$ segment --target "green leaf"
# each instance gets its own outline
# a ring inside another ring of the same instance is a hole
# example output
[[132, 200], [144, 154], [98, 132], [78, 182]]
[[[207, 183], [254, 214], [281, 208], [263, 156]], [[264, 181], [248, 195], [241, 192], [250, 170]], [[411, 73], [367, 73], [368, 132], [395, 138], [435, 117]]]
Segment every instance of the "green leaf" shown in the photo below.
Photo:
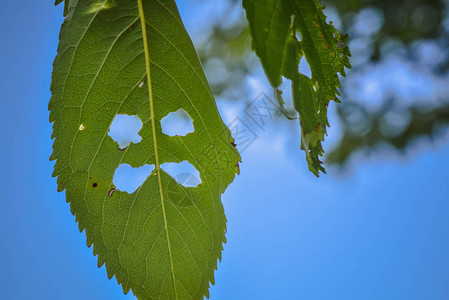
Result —
[[[209, 282], [214, 282], [213, 273], [221, 256], [222, 244], [225, 240], [226, 220], [220, 199], [221, 195], [234, 178], [240, 156], [232, 145], [233, 139], [221, 119], [194, 47], [182, 23], [174, 0], [168, 1], [147, 0], [95, 1], [80, 0], [71, 2], [70, 18], [66, 18], [61, 28], [59, 47], [54, 63], [51, 88], [52, 96], [49, 104], [50, 120], [53, 124], [54, 151], [50, 159], [56, 160], [54, 174], [57, 178], [58, 191], [65, 190], [67, 199], [81, 231], [85, 229], [89, 248], [93, 244], [93, 253], [98, 256], [98, 265], [106, 265], [108, 277], [115, 276], [126, 294], [131, 289], [139, 299], [201, 299], [208, 294]], [[142, 137], [142, 142], [130, 145], [122, 151], [108, 133], [112, 121], [117, 114], [137, 115], [144, 124], [139, 133]], [[136, 191], [130, 194], [116, 189], [112, 182], [115, 170], [124, 163], [137, 167], [147, 164], [156, 166], [154, 171]], [[186, 189], [160, 168], [161, 163], [189, 161], [200, 173], [201, 185]], [[160, 119], [181, 108], [194, 120], [194, 132], [183, 136], [168, 136], [162, 133]]]
[[[319, 158], [323, 153], [322, 145], [328, 124], [327, 113], [327, 107], [330, 100], [339, 101], [337, 97], [339, 93], [337, 89], [341, 87], [337, 73], [345, 76], [345, 67], [350, 68], [349, 58], [350, 54], [347, 44], [347, 36], [341, 36], [331, 23], [326, 23], [326, 18], [323, 12], [324, 7], [314, 0], [243, 0], [243, 5], [245, 9], [252, 37], [252, 47], [260, 59], [270, 84], [280, 93], [278, 88], [282, 82], [282, 76], [292, 81], [292, 92], [294, 107], [298, 111], [301, 127], [301, 148], [305, 151], [309, 169], [316, 175], [325, 171]], [[298, 69], [299, 61], [303, 55], [307, 61], [312, 71], [312, 79], [300, 73]], [[297, 33], [301, 36], [301, 41], [297, 41]], [[282, 109], [283, 101], [279, 101]]]
[[69, 11], [69, 1], [71, 0], [55, 0], [55, 6], [59, 5], [60, 3], [64, 2], [64, 6], [63, 15], [64, 17], [67, 16], [67, 15]]

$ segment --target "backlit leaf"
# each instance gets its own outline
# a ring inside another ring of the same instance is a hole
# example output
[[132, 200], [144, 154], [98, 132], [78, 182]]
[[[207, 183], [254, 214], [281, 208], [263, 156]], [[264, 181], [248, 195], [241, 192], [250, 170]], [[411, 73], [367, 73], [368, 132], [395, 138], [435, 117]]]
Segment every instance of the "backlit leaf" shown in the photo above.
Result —
[[[56, 160], [54, 174], [57, 178], [58, 190], [64, 191], [80, 230], [85, 230], [89, 247], [93, 245], [93, 253], [98, 256], [98, 266], [105, 264], [109, 278], [115, 276], [126, 294], [131, 289], [139, 299], [201, 299], [208, 294], [209, 282], [214, 282], [213, 273], [221, 256], [222, 244], [225, 240], [226, 221], [220, 197], [234, 177], [239, 156], [232, 144], [233, 139], [221, 119], [195, 50], [181, 20], [174, 0], [113, 0], [101, 1], [73, 0], [65, 3], [67, 17], [62, 25], [57, 56], [54, 63], [49, 107], [54, 139], [52, 160]], [[117, 114], [138, 116], [144, 124], [139, 134], [143, 139], [122, 149], [108, 134], [113, 119]], [[155, 167], [152, 173], [136, 191], [130, 194], [119, 190], [113, 184], [114, 171], [123, 163], [136, 168], [147, 164]], [[201, 183], [196, 187], [184, 187], [159, 167], [164, 163], [179, 163], [187, 160], [199, 171]], [[194, 132], [183, 136], [169, 136], [162, 133], [160, 121], [170, 113], [183, 109], [193, 120]]]
[[[322, 11], [324, 7], [319, 4], [317, 0], [243, 0], [243, 5], [245, 9], [253, 40], [252, 47], [260, 59], [270, 84], [276, 89], [279, 97], [281, 93], [278, 88], [282, 82], [282, 76], [291, 80], [293, 103], [295, 108], [298, 112], [301, 126], [301, 148], [305, 151], [309, 169], [317, 176], [324, 169], [319, 158], [323, 153], [322, 142], [326, 133], [326, 127], [329, 126], [327, 116], [327, 107], [330, 100], [339, 101], [337, 97], [339, 93], [337, 89], [341, 87], [337, 73], [345, 76], [345, 67], [350, 68], [349, 60], [350, 52], [346, 45], [347, 37], [341, 36], [332, 24], [326, 22], [326, 18]], [[299, 61], [303, 55], [310, 66], [312, 74], [311, 79], [300, 73], [298, 69]]]

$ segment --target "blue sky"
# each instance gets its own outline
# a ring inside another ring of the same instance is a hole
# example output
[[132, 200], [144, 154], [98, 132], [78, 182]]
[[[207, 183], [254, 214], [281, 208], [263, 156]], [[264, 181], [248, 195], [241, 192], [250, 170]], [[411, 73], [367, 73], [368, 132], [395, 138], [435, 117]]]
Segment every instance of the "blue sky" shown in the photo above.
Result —
[[[303, 299], [310, 300], [341, 299], [449, 299], [449, 179], [447, 175], [449, 151], [448, 135], [435, 144], [418, 143], [406, 157], [384, 152], [367, 158], [360, 154], [352, 159], [351, 170], [343, 174], [331, 169], [327, 175], [316, 178], [307, 170], [303, 153], [299, 151], [297, 124], [284, 120], [272, 120], [262, 129], [249, 122], [257, 137], [242, 153], [241, 172], [222, 197], [228, 220], [227, 243], [224, 247], [223, 258], [215, 274], [217, 284], [211, 288], [211, 300], [246, 299]], [[135, 299], [132, 295], [124, 295], [114, 279], [108, 281], [104, 267], [99, 269], [91, 249], [86, 247], [84, 234], [79, 232], [63, 193], [56, 193], [56, 180], [51, 177], [53, 162], [48, 161], [51, 151], [51, 126], [48, 122], [47, 104], [50, 96], [51, 65], [56, 52], [59, 27], [62, 20], [62, 7], [53, 8], [53, 1], [19, 1], [5, 0], [0, 14], [1, 112], [0, 185], [3, 196], [0, 202], [0, 299]], [[223, 117], [228, 124], [245, 112], [223, 99], [218, 103]], [[186, 19], [196, 19], [193, 9], [181, 8]], [[188, 29], [196, 24], [187, 22]]]

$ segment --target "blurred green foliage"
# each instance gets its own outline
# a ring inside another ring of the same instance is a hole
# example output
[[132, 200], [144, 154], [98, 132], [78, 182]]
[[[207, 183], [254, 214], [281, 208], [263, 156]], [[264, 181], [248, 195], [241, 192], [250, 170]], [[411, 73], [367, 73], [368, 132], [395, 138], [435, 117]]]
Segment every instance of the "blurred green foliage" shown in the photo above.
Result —
[[[348, 74], [348, 78], [342, 81], [343, 85], [341, 100], [343, 104], [337, 106], [337, 113], [341, 135], [340, 141], [327, 152], [326, 163], [344, 165], [354, 152], [361, 151], [368, 152], [381, 151], [384, 145], [389, 145], [403, 152], [409, 149], [416, 141], [433, 140], [443, 135], [449, 120], [449, 100], [444, 93], [429, 93], [425, 100], [418, 103], [398, 97], [398, 93], [384, 93], [384, 98], [374, 110], [370, 101], [362, 101], [354, 96], [354, 86], [345, 86], [345, 82], [370, 72], [372, 68], [393, 56], [399, 58], [420, 72], [432, 75], [433, 80], [446, 80], [449, 76], [449, 36], [449, 0], [354, 0], [342, 1], [329, 0], [321, 2], [328, 8], [323, 12], [331, 18], [339, 31], [349, 33], [349, 46], [352, 53], [351, 61], [353, 68]], [[244, 101], [248, 92], [243, 80], [259, 66], [259, 62], [251, 50], [251, 41], [246, 21], [242, 13], [241, 18], [224, 25], [217, 23], [209, 36], [197, 47], [215, 94], [228, 99]], [[425, 64], [418, 65], [416, 49], [431, 42], [443, 51], [443, 55], [437, 60], [430, 51]], [[228, 0], [230, 9], [224, 13], [223, 19], [227, 19], [226, 14], [241, 6], [240, 1]], [[417, 82], [416, 89], [420, 88], [421, 83]]]
[[[338, 12], [342, 21], [342, 27], [350, 32], [350, 39], [358, 39], [367, 45], [366, 49], [361, 48], [360, 52], [369, 55], [368, 59], [355, 66], [350, 76], [360, 76], [361, 71], [370, 72], [370, 67], [393, 55], [402, 59], [417, 69], [416, 53], [415, 49], [429, 42], [443, 49], [448, 49], [448, 1], [431, 0], [393, 1], [384, 0], [380, 1], [370, 1], [352, 0], [350, 1], [328, 1]], [[402, 154], [417, 142], [430, 141], [443, 135], [446, 128], [449, 123], [449, 102], [446, 97], [442, 98], [438, 93], [429, 93], [426, 100], [418, 103], [388, 95], [377, 109], [371, 109], [369, 103], [362, 103], [351, 96], [351, 89], [342, 89], [345, 104], [338, 107], [338, 115], [341, 122], [342, 137], [338, 145], [328, 153], [326, 162], [335, 164], [344, 165], [354, 152], [361, 150], [368, 153], [382, 150], [385, 146], [395, 148]], [[444, 80], [448, 77], [449, 57], [448, 52], [444, 50], [444, 55], [440, 61], [423, 66], [419, 65], [419, 70], [432, 75], [435, 80]], [[381, 22], [381, 26], [368, 35], [353, 29], [357, 21], [365, 22], [365, 27], [374, 26], [370, 20], [360, 20], [361, 16], [370, 16], [366, 13], [371, 11], [371, 16], [375, 15]], [[351, 49], [356, 60], [362, 54]], [[427, 61], [437, 60], [428, 56]], [[420, 88], [417, 81], [416, 89]]]

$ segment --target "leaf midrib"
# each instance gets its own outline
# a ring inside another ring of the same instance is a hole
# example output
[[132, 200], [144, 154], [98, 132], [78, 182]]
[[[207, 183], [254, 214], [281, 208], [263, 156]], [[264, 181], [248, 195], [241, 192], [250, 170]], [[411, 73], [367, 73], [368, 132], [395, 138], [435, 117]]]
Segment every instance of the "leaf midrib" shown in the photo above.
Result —
[[163, 216], [167, 242], [168, 251], [175, 295], [175, 299], [178, 299], [178, 296], [176, 286], [176, 280], [174, 271], [173, 260], [169, 235], [168, 230], [168, 226], [162, 187], [161, 172], [159, 160], [158, 150], [155, 121], [154, 106], [151, 77], [150, 66], [150, 60], [148, 46], [148, 41], [146, 29], [146, 24], [142, 1], [143, 0], [137, 0], [142, 29], [142, 40], [144, 48], [145, 58], [145, 65], [147, 78], [148, 82], [147, 86], [148, 86], [149, 99], [150, 111], [152, 130], [155, 158], [155, 167], [158, 180], [162, 212]]

